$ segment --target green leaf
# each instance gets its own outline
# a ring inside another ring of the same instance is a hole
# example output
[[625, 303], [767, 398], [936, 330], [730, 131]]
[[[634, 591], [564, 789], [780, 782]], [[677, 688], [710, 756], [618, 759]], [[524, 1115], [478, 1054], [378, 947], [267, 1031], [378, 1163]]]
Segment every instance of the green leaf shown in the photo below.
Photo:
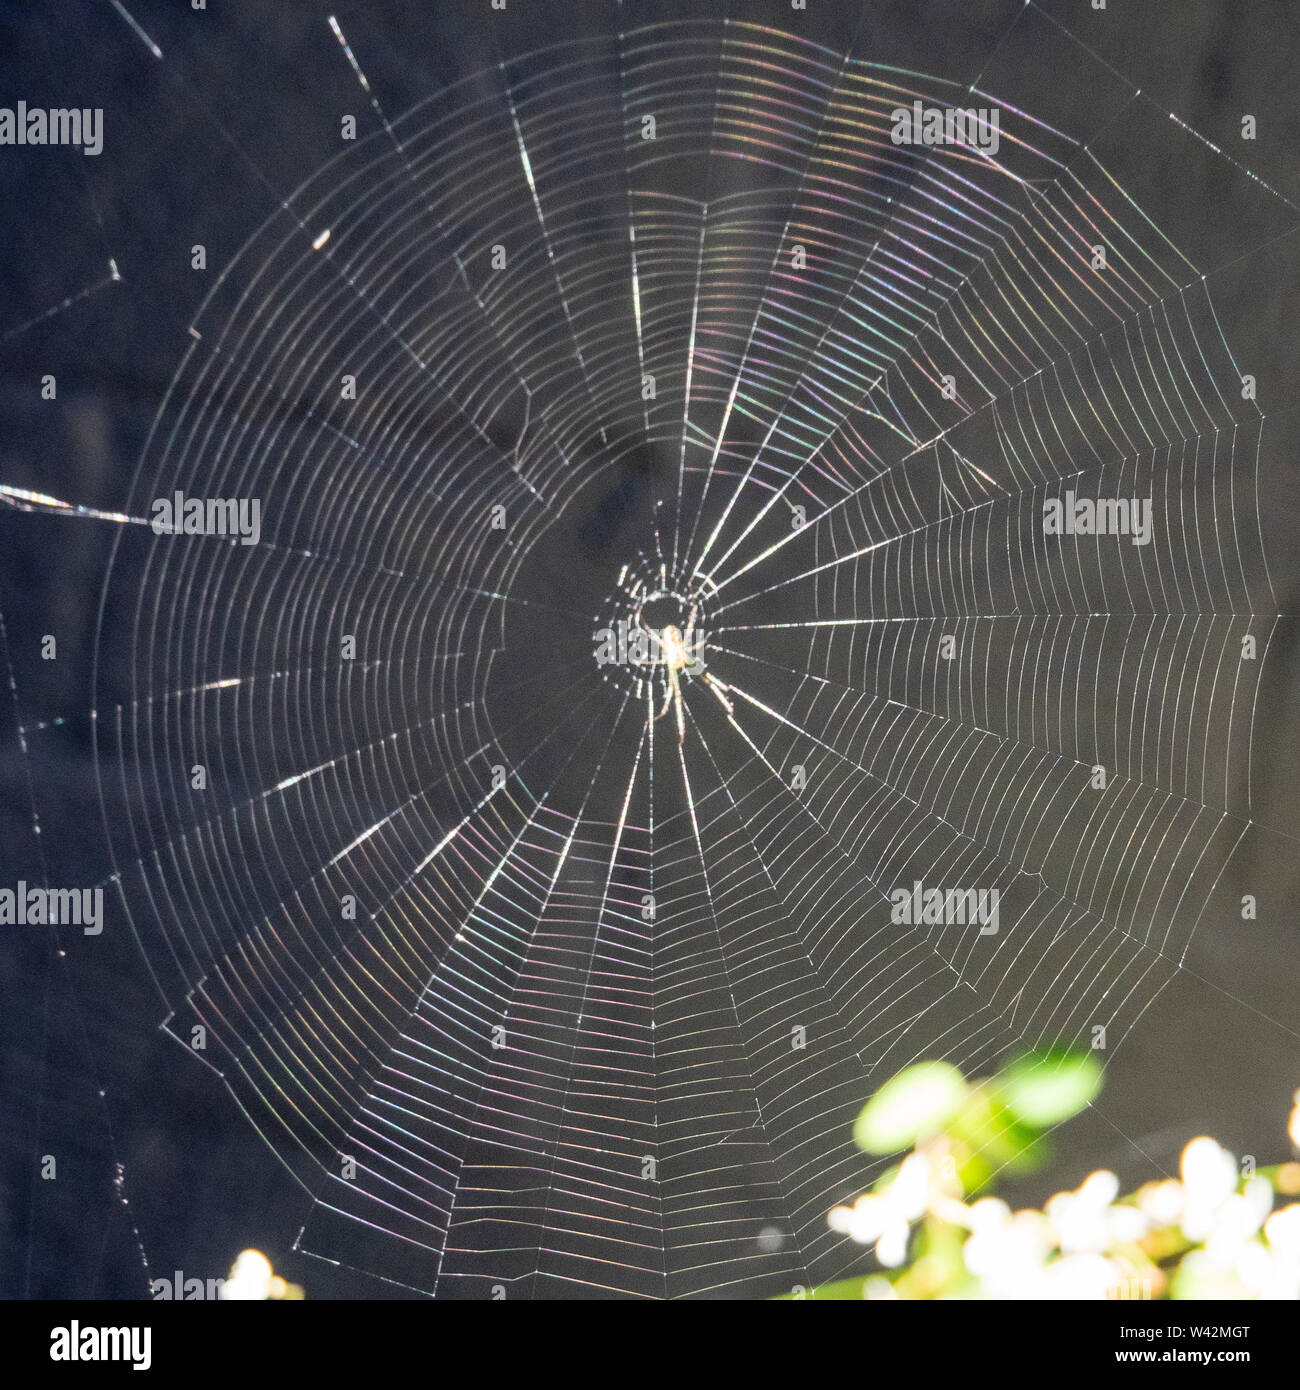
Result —
[[1085, 1108], [1100, 1092], [1102, 1085], [1102, 1069], [1090, 1053], [1052, 1051], [1027, 1054], [1002, 1071], [997, 1079], [1004, 1104], [1023, 1123], [1042, 1129], [1063, 1121]]
[[936, 1132], [959, 1110], [966, 1093], [966, 1083], [960, 1071], [946, 1063], [936, 1061], [911, 1066], [886, 1083], [872, 1098], [860, 1114], [855, 1124], [854, 1139], [860, 1148], [875, 1154], [886, 1154], [911, 1146], [918, 1138]]
[[1050, 1151], [1041, 1129], [1024, 1121], [1007, 1107], [998, 1081], [989, 1080], [970, 1086], [963, 1107], [945, 1126], [947, 1134], [957, 1141], [958, 1177], [968, 1194], [983, 1187], [998, 1170], [1006, 1168], [1013, 1172], [1030, 1172], [1047, 1162]]

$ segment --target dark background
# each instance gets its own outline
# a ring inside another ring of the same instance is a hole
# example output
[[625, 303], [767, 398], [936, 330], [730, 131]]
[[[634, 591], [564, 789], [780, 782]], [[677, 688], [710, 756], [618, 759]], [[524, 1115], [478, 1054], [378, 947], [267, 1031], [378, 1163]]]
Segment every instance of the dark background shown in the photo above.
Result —
[[[122, 506], [144, 441], [212, 279], [288, 193], [337, 150], [339, 113], [366, 114], [355, 80], [326, 22], [334, 11], [390, 116], [507, 54], [609, 28], [613, 4], [513, 0], [503, 16], [482, 1], [320, 4], [211, 0], [205, 13], [176, 0], [136, 0], [128, 7], [166, 55], [159, 63], [108, 3], [57, 3], [0, 4], [0, 102], [105, 107], [105, 153], [0, 150], [0, 481], [101, 510]], [[254, 1244], [314, 1298], [398, 1295], [381, 1281], [292, 1251], [309, 1205], [212, 1074], [160, 1030], [161, 1006], [127, 932], [57, 943], [10, 929], [0, 943], [0, 1294], [9, 1297], [146, 1298], [148, 1277], [225, 1274], [236, 1251]], [[1300, 1074], [1297, 992], [1296, 631], [1286, 615], [1270, 656], [1255, 734], [1257, 819], [1224, 878], [1223, 901], [1255, 892], [1260, 915], [1249, 934], [1204, 921], [1185, 965], [1113, 1058], [1101, 1102], [1060, 1137], [1056, 1167], [1019, 1194], [1034, 1200], [1106, 1164], [1131, 1186], [1174, 1169], [1183, 1142], [1202, 1131], [1264, 1162], [1282, 1156], [1285, 1117]], [[0, 706], [0, 880], [101, 883], [109, 871], [91, 750], [92, 669], [100, 590], [115, 526], [0, 508], [0, 611], [4, 624]], [[1231, 153], [1293, 202], [1300, 202], [1300, 11], [1285, 0], [1114, 0], [1103, 14], [1084, 0], [1046, 0], [1036, 9], [1057, 18], [1152, 100]], [[1136, 134], [1126, 154], [1143, 182], [1142, 206], [1207, 265], [1225, 268], [1215, 294], [1228, 342], [1259, 379], [1260, 408], [1275, 421], [1260, 468], [1265, 538], [1282, 614], [1295, 610], [1296, 467], [1286, 428], [1294, 420], [1300, 255], [1286, 215], [1271, 245], [1224, 227], [1215, 160], [1180, 160], [1181, 145]], [[809, 0], [807, 12], [756, 0], [728, 11], [888, 62], [973, 76], [1020, 4], [852, 3]], [[1034, 79], [1091, 131], [1110, 97], [1046, 69]], [[100, 690], [126, 686], [131, 655], [108, 613], [101, 648]], [[990, 38], [968, 55], [954, 39], [956, 10]], [[35, 659], [41, 633], [59, 634], [59, 661]], [[58, 1182], [34, 1175], [43, 1153], [59, 1156]], [[1240, 141], [1240, 116], [1258, 116], [1259, 139]], [[58, 401], [40, 401], [39, 378], [57, 375]], [[195, 241], [208, 248], [208, 273], [189, 269]], [[635, 4], [648, 18], [674, 14], [673, 5]], [[694, 3], [675, 11], [699, 16], [717, 7]]]

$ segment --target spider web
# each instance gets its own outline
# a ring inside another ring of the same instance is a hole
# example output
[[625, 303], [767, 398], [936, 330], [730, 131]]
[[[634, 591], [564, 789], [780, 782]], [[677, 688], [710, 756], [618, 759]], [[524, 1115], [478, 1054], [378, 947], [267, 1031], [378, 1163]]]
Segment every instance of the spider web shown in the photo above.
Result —
[[[620, 7], [616, 34], [527, 53], [390, 120], [336, 19], [330, 27], [373, 109], [374, 131], [305, 182], [227, 267], [202, 312], [122, 514], [104, 610], [131, 615], [133, 700], [97, 712], [99, 776], [120, 896], [168, 1009], [167, 1028], [215, 1070], [312, 1199], [301, 1246], [439, 1297], [768, 1293], [837, 1276], [860, 1261], [824, 1217], [872, 1175], [849, 1137], [870, 1089], [912, 1059], [940, 1055], [976, 1071], [1029, 1044], [1117, 1045], [1178, 968], [1250, 814], [1251, 719], [1275, 610], [1256, 514], [1255, 469], [1263, 425], [1219, 325], [1207, 277], [1128, 197], [1093, 148], [980, 87], [866, 60], [746, 22], [636, 25]], [[681, 673], [681, 738], [668, 671], [597, 663], [594, 636], [660, 592], [697, 607], [707, 678]], [[1152, 499], [1155, 543], [1043, 535], [1043, 503], [1064, 491]], [[260, 499], [261, 543], [152, 534], [149, 505], [174, 493]], [[1001, 150], [893, 145], [890, 112], [913, 104], [999, 107]], [[917, 882], [998, 889], [999, 930], [893, 922], [889, 893]], [[1014, 72], [1014, 36], [1052, 21], [1030, 5], [986, 63]], [[1101, 128], [1142, 105], [1129, 87]], [[16, 507], [64, 505], [7, 488]]]

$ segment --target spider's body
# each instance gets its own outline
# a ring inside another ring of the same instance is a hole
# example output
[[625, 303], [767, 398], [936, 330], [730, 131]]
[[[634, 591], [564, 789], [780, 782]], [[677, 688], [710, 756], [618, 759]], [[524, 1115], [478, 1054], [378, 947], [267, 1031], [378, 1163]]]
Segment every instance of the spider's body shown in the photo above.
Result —
[[665, 688], [663, 704], [655, 720], [662, 719], [672, 706], [675, 713], [680, 743], [684, 743], [685, 737], [684, 705], [681, 684], [681, 672], [701, 676], [713, 690], [729, 715], [733, 713], [733, 706], [724, 693], [727, 687], [713, 678], [706, 670], [701, 656], [696, 649], [695, 627], [697, 608], [693, 606], [690, 611], [685, 634], [676, 625], [670, 624], [661, 629], [657, 637], [658, 663], [665, 669]]

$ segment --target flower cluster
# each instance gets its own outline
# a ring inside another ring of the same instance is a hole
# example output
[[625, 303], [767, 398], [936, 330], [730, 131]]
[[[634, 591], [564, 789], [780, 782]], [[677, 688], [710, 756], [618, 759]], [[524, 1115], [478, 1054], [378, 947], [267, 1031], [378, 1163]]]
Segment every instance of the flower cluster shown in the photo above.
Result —
[[[1032, 1108], [1013, 1087], [954, 1085], [931, 1071], [895, 1079], [882, 1102], [873, 1101], [859, 1123], [859, 1143], [870, 1150], [873, 1128], [897, 1123], [901, 1099], [908, 1097], [927, 1114], [905, 1159], [851, 1205], [837, 1207], [828, 1216], [831, 1229], [873, 1250], [885, 1273], [820, 1290], [816, 1297], [910, 1298], [971, 1297], [992, 1299], [1237, 1298], [1300, 1299], [1300, 1201], [1300, 1162], [1255, 1171], [1253, 1159], [1240, 1162], [1210, 1137], [1194, 1138], [1182, 1151], [1178, 1177], [1152, 1182], [1123, 1197], [1119, 1177], [1106, 1170], [1094, 1172], [1075, 1190], [1057, 1193], [1041, 1209], [1014, 1210], [999, 1197], [978, 1194], [987, 1170], [971, 1164], [971, 1113], [987, 1121], [992, 1096], [998, 1096], [1005, 1124], [1024, 1123], [1024, 1111]], [[1296, 1091], [1288, 1135], [1300, 1149], [1300, 1096]], [[933, 1108], [941, 1087], [949, 1087], [941, 1109]]]

